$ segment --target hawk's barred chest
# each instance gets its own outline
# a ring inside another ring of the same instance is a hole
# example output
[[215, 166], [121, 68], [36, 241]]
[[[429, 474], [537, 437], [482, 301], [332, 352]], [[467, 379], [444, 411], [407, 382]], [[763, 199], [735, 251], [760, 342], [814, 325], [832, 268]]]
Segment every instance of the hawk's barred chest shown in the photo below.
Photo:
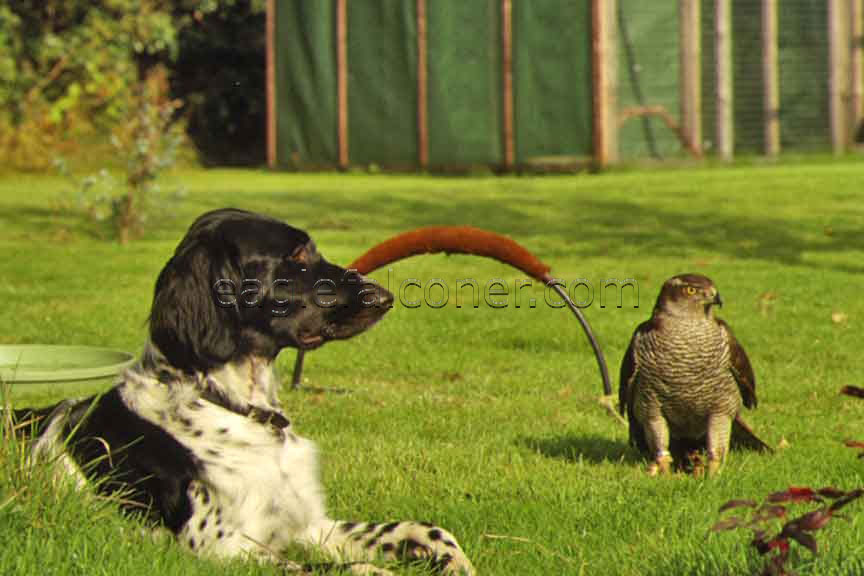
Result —
[[640, 335], [638, 343], [634, 351], [639, 373], [639, 392], [636, 401], [638, 411], [651, 411], [650, 405], [657, 403], [671, 425], [679, 424], [689, 428], [685, 423], [704, 415], [717, 412], [735, 415], [740, 408], [740, 397], [735, 380], [730, 370], [730, 351], [727, 339], [720, 325], [712, 318], [705, 316], [694, 317], [688, 316], [679, 317], [663, 314], [658, 318], [659, 328]]

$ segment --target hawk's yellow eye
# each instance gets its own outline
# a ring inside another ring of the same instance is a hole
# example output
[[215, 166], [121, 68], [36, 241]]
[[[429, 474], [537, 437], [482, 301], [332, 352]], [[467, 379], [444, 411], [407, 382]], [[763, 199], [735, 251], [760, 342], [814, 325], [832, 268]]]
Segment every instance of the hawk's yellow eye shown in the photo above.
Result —
[[685, 288], [685, 292], [686, 294], [691, 296], [695, 294], [696, 294], [696, 289], [692, 286], [686, 286]]

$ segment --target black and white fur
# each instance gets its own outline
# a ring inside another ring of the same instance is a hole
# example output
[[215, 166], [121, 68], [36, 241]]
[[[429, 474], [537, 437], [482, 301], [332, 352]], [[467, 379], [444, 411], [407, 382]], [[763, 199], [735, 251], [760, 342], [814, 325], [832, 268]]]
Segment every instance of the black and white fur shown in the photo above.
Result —
[[[157, 280], [149, 327], [151, 337], [139, 362], [123, 374], [119, 383], [104, 395], [79, 401], [66, 401], [48, 409], [16, 411], [16, 417], [37, 419], [33, 455], [58, 459], [77, 478], [103, 492], [123, 492], [124, 507], [170, 529], [181, 543], [196, 553], [220, 557], [244, 555], [275, 561], [300, 572], [305, 567], [286, 561], [279, 552], [297, 543], [323, 550], [334, 562], [356, 573], [387, 574], [372, 561], [425, 562], [444, 574], [473, 574], [473, 567], [452, 535], [441, 528], [420, 522], [362, 523], [332, 520], [326, 513], [314, 443], [294, 433], [280, 406], [272, 365], [282, 347], [310, 349], [332, 339], [346, 339], [372, 326], [393, 303], [390, 292], [323, 259], [306, 233], [269, 217], [227, 208], [202, 215], [192, 225]], [[225, 283], [215, 286], [223, 278], [234, 282], [237, 293], [228, 296]]]

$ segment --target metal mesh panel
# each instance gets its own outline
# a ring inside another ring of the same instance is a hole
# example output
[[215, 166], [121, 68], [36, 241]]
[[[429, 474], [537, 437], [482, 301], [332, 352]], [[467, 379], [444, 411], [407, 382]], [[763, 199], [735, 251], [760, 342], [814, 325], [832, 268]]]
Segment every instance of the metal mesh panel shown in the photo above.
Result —
[[[778, 16], [779, 111], [782, 150], [786, 151], [825, 150], [830, 149], [830, 131], [828, 105], [828, 76], [827, 3], [823, 0], [782, 0]], [[760, 3], [749, 0], [734, 0], [732, 18], [734, 80], [733, 78], [736, 153], [761, 153], [764, 149], [764, 100], [762, 66], [762, 17]], [[704, 0], [703, 8], [703, 126], [708, 153], [714, 138], [716, 115], [714, 96], [716, 91], [714, 52], [714, 0]]]
[[659, 115], [639, 116], [633, 113], [638, 109], [662, 107], [663, 111], [676, 120], [679, 115], [678, 73], [679, 66], [678, 13], [676, 0], [667, 0], [647, 2], [643, 0], [619, 0], [618, 6], [619, 44], [618, 101], [623, 117], [618, 137], [621, 159], [676, 156], [682, 154], [680, 136], [669, 128]]
[[750, 0], [732, 0], [733, 74], [734, 139], [736, 153], [760, 153], [764, 148], [764, 108], [762, 66], [762, 43], [761, 34], [762, 28], [761, 3]]
[[703, 139], [702, 146], [704, 154], [710, 154], [715, 150], [716, 134], [716, 102], [715, 98], [716, 90], [715, 13], [714, 0], [703, 0], [701, 5], [702, 31], [701, 53], [702, 85], [702, 129]]
[[[619, 105], [624, 119], [619, 135], [622, 158], [667, 157], [680, 154], [681, 147], [677, 135], [655, 115], [646, 118], [633, 115], [634, 109], [662, 107], [673, 119], [678, 120], [679, 78], [679, 41], [677, 0], [649, 3], [636, 0], [619, 0]], [[828, 75], [827, 1], [823, 0], [785, 0], [780, 4], [778, 45], [780, 78], [780, 124], [783, 150], [829, 149], [830, 144], [828, 98]], [[762, 21], [761, 2], [750, 0], [732, 0], [731, 34], [732, 38], [732, 81], [735, 150], [737, 154], [761, 153], [764, 149], [764, 95], [762, 57]], [[716, 131], [715, 0], [703, 0], [702, 5], [702, 98], [703, 150], [709, 154], [713, 153]]]
[[830, 133], [828, 87], [829, 76], [828, 67], [828, 47], [827, 4], [826, 0], [783, 0], [779, 14], [780, 108], [781, 140], [784, 149], [794, 150], [819, 149], [825, 150], [830, 148]]

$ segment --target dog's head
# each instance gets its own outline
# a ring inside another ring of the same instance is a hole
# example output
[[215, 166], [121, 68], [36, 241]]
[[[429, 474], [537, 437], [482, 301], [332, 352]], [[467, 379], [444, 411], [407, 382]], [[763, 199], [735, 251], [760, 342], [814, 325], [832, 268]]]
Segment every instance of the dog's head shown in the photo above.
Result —
[[392, 306], [393, 294], [369, 280], [326, 261], [305, 232], [270, 217], [234, 209], [225, 209], [206, 213], [195, 221], [158, 277], [150, 319], [150, 338], [173, 366], [187, 372], [205, 371], [247, 355], [274, 358], [283, 347], [312, 349], [329, 340], [348, 338], [369, 328]]

